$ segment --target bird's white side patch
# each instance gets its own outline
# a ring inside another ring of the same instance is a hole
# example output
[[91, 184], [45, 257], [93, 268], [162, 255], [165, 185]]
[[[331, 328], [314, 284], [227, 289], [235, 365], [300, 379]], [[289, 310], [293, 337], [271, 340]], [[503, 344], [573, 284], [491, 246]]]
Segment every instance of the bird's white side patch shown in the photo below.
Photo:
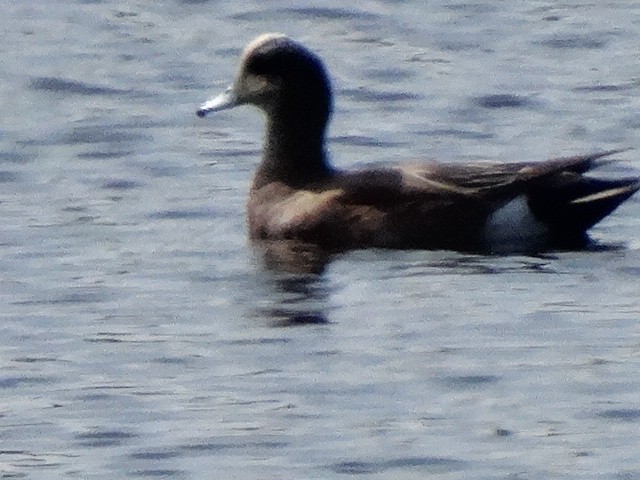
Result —
[[528, 205], [527, 198], [521, 195], [512, 200], [494, 212], [489, 218], [484, 229], [484, 237], [488, 247], [493, 251], [499, 252], [540, 247], [548, 240], [549, 227], [535, 218]]

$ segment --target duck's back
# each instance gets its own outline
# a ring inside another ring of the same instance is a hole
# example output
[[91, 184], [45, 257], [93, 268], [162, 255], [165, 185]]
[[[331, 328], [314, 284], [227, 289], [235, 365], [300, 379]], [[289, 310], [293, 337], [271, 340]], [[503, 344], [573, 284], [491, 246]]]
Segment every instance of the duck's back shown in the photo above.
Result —
[[585, 176], [598, 159], [613, 152], [604, 153], [532, 163], [495, 164], [489, 163], [463, 164], [428, 163], [350, 172], [333, 172], [307, 185], [290, 185], [283, 181], [257, 182], [251, 192], [248, 207], [249, 228], [252, 238], [299, 240], [332, 249], [346, 249], [376, 247], [406, 249], [415, 248], [484, 251], [528, 251], [559, 247], [577, 247], [586, 240], [586, 231], [639, 189], [638, 179], [602, 180]]

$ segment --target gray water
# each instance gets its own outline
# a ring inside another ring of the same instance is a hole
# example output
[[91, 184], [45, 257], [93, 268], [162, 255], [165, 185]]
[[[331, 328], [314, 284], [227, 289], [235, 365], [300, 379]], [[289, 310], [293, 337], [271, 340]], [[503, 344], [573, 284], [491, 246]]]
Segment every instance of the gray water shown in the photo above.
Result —
[[430, 157], [448, 160], [528, 160], [632, 146], [601, 172], [612, 177], [640, 173], [640, 7], [631, 2], [405, 2], [361, 1], [352, 9], [339, 2], [93, 1], [63, 2], [6, 0], [2, 5], [0, 169], [0, 467], [2, 478], [51, 478], [418, 479], [640, 479], [640, 196], [631, 200], [593, 230], [594, 246], [586, 251], [498, 257], [439, 252], [362, 251], [345, 254], [297, 273], [247, 241], [243, 205], [260, 150], [262, 117], [248, 107], [198, 120], [194, 108], [231, 82], [241, 48], [258, 33], [283, 30], [324, 57], [336, 88], [336, 110], [329, 137], [333, 163], [344, 168]]

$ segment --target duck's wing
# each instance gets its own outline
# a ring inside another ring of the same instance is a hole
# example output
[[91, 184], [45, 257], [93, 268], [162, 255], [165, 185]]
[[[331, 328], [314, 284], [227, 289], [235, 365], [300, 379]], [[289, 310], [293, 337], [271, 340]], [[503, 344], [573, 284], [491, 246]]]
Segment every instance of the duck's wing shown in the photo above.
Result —
[[564, 202], [585, 203], [595, 195], [622, 188], [633, 193], [637, 190], [640, 179], [601, 180], [583, 175], [594, 168], [610, 161], [606, 158], [624, 150], [611, 150], [591, 154], [558, 158], [537, 162], [496, 163], [492, 162], [456, 163], [424, 162], [412, 164], [403, 164], [392, 167], [346, 172], [339, 175], [336, 187], [340, 189], [342, 200], [348, 203], [383, 205], [420, 199], [426, 202], [433, 201], [461, 202], [470, 200], [481, 201], [498, 206], [520, 195], [525, 195], [529, 198], [544, 195], [547, 189], [562, 197]]
[[484, 162], [468, 163], [428, 163], [397, 166], [397, 170], [401, 173], [403, 186], [410, 191], [421, 191], [431, 194], [473, 196], [491, 201], [503, 201], [536, 188], [544, 188], [544, 184], [551, 185], [556, 184], [559, 178], [563, 178], [566, 184], [569, 179], [577, 180], [584, 179], [583, 174], [596, 167], [609, 161], [604, 158], [624, 150], [611, 150], [607, 151], [570, 157], [557, 158], [541, 162], [525, 162], [503, 163]]
[[524, 196], [530, 209], [537, 219], [552, 227], [556, 231], [568, 232], [573, 235], [585, 231], [606, 216], [640, 189], [640, 178], [602, 179], [586, 175], [591, 169], [610, 161], [606, 158], [624, 150], [613, 150], [591, 154], [553, 159], [541, 162], [457, 164], [453, 163], [400, 167], [405, 188], [416, 191], [423, 191], [431, 195], [437, 192], [446, 197], [476, 197], [478, 201], [486, 202], [498, 208], [516, 197]]

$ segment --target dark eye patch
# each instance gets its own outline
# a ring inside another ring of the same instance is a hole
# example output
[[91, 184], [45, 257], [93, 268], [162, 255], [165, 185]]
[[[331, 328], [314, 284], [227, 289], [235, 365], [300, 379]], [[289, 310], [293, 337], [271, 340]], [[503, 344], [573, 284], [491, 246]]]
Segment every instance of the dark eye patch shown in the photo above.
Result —
[[[287, 62], [289, 55], [281, 48], [279, 49], [272, 49], [256, 52], [248, 59], [246, 67], [249, 72], [258, 75], [283, 75], [289, 67]], [[289, 63], [292, 60], [289, 57]]]
[[291, 45], [268, 46], [269, 47], [255, 51], [246, 61], [245, 67], [248, 72], [255, 75], [264, 75], [286, 77], [301, 75], [310, 70], [314, 70], [318, 68], [317, 61], [304, 50], [298, 49]]
[[265, 54], [257, 54], [249, 58], [246, 65], [246, 70], [250, 73], [257, 75], [270, 75], [274, 74], [277, 70], [280, 62], [274, 61], [273, 55]]

